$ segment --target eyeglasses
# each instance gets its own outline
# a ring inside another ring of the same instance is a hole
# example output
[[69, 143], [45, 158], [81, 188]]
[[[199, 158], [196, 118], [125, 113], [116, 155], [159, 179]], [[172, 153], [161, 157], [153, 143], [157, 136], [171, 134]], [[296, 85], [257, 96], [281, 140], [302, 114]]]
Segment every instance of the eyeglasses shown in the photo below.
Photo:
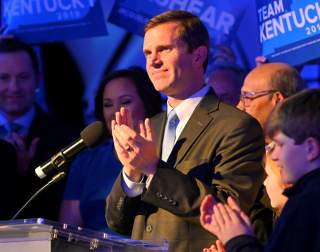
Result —
[[272, 94], [278, 91], [279, 90], [263, 90], [265, 91], [260, 91], [256, 92], [252, 91], [245, 91], [241, 92], [240, 96], [240, 100], [244, 105], [245, 106], [249, 106], [249, 105], [252, 101], [253, 100], [258, 98], [264, 96], [271, 94]]

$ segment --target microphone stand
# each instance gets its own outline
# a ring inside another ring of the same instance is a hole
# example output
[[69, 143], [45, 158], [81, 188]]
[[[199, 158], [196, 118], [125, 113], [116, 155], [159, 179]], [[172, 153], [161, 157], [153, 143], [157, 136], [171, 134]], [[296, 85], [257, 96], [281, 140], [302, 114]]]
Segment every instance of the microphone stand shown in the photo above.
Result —
[[16, 219], [16, 218], [25, 208], [31, 201], [43, 191], [50, 186], [55, 183], [59, 181], [65, 177], [65, 172], [61, 172], [56, 175], [47, 183], [32, 195], [28, 201], [21, 207], [11, 219], [11, 221]]

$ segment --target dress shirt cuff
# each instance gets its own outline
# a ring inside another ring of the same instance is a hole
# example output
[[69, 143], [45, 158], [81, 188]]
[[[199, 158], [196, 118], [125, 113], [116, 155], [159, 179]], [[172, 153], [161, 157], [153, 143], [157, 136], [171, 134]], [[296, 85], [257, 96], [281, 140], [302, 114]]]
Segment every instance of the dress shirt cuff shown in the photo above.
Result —
[[125, 193], [130, 197], [135, 197], [142, 194], [143, 193], [145, 186], [145, 182], [144, 184], [145, 179], [144, 176], [140, 182], [135, 182], [131, 181], [125, 173], [123, 169], [122, 171], [122, 176], [121, 185]]

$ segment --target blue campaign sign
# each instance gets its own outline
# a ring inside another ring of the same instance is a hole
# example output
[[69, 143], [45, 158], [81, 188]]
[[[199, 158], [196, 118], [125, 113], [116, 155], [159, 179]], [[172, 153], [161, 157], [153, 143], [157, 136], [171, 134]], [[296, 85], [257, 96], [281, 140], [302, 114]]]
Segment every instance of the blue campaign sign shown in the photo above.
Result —
[[142, 35], [143, 35], [143, 28], [150, 18], [165, 11], [175, 9], [189, 11], [198, 16], [204, 23], [207, 26], [212, 42], [217, 44], [230, 42], [233, 38], [241, 20], [243, 14], [248, 4], [249, 0], [180, 0], [120, 0], [116, 1], [109, 17], [109, 21], [125, 28], [129, 31]]
[[99, 0], [1, 0], [1, 23], [3, 27], [2, 34], [12, 34], [25, 41], [31, 43], [36, 43], [72, 39], [102, 35], [107, 35], [106, 24], [102, 6]]
[[262, 49], [262, 53], [269, 61], [273, 62], [277, 61], [284, 62], [294, 65], [301, 64], [320, 57], [320, 0], [257, 0], [257, 15], [259, 27], [260, 41]]

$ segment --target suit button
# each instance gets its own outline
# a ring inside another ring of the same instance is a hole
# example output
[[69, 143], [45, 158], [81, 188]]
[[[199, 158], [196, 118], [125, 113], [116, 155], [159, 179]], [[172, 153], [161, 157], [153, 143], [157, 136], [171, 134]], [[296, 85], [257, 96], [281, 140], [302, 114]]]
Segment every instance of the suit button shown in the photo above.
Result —
[[124, 202], [124, 198], [122, 197], [120, 197], [118, 203], [117, 201], [116, 208], [120, 211], [122, 209]]
[[152, 231], [152, 225], [148, 224], [146, 227], [146, 232], [151, 233]]

